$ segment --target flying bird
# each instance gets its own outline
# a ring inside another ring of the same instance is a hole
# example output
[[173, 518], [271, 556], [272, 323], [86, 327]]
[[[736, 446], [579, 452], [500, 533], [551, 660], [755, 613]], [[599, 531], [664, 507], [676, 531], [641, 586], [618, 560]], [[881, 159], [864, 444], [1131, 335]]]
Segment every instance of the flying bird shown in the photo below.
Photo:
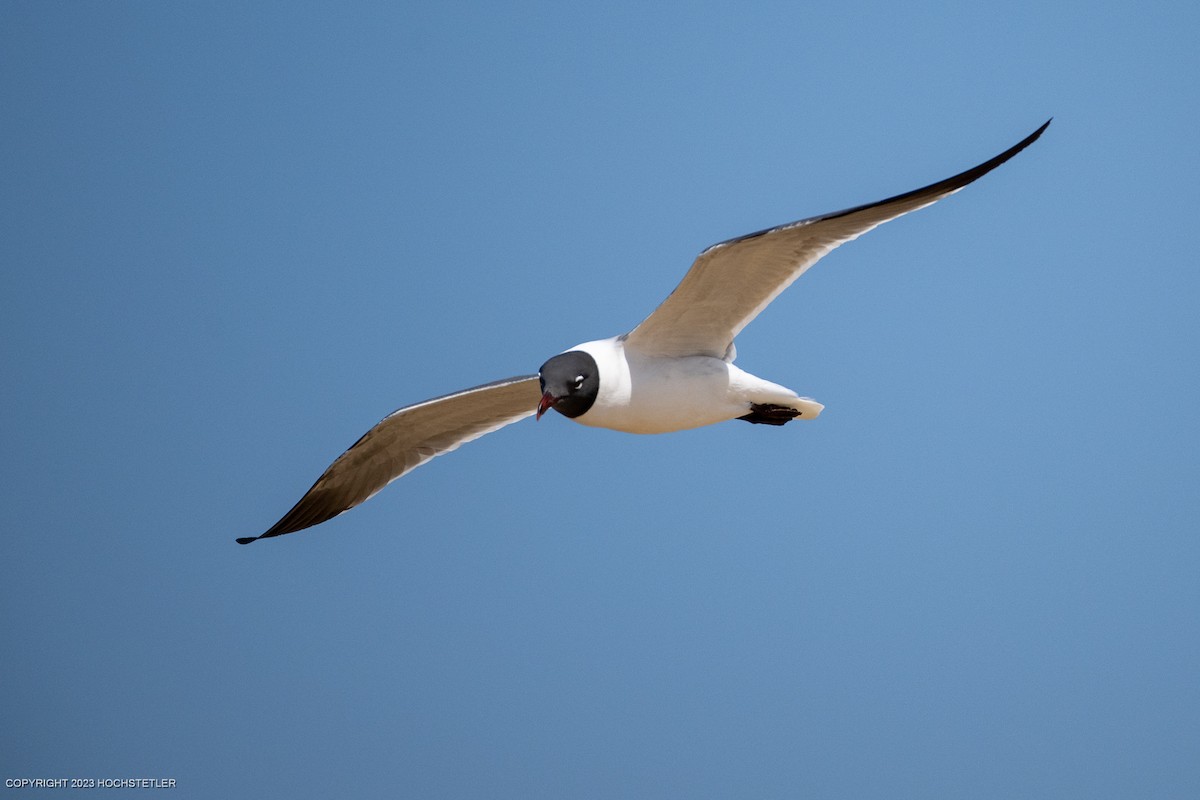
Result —
[[580, 424], [642, 434], [678, 431], [730, 420], [780, 426], [794, 419], [815, 420], [824, 406], [783, 386], [750, 374], [735, 366], [734, 339], [765, 307], [825, 254], [881, 224], [946, 198], [1010, 159], [1040, 137], [1050, 120], [1026, 138], [988, 161], [942, 181], [891, 198], [774, 227], [715, 244], [701, 252], [677, 288], [637, 327], [625, 334], [580, 344], [547, 360], [536, 374], [496, 381], [401, 408], [385, 417], [332, 463], [294, 507], [261, 536], [237, 538], [241, 544], [298, 531], [326, 521], [366, 501], [391, 482], [433, 458], [528, 416], [542, 417], [550, 408]]

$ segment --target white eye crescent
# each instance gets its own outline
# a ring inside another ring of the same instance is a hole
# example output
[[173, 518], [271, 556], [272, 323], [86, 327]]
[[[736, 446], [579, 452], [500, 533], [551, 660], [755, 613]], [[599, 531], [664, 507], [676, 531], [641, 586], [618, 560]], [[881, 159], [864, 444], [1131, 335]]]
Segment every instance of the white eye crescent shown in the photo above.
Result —
[[577, 375], [573, 382], [572, 388], [576, 390], [581, 389], [583, 385], [584, 381], [584, 375]]

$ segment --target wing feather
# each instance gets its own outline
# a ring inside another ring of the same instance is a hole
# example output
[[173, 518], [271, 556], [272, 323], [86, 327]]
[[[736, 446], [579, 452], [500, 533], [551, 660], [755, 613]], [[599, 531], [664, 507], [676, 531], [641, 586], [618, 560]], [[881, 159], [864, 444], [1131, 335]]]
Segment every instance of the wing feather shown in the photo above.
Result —
[[241, 544], [298, 531], [325, 521], [367, 500], [391, 482], [435, 457], [453, 451], [461, 445], [535, 413], [540, 393], [538, 376], [517, 377], [486, 384], [402, 408], [386, 416], [332, 463], [296, 505], [273, 526], [260, 536], [237, 538]]
[[945, 180], [885, 200], [778, 226], [716, 244], [701, 253], [676, 289], [651, 315], [626, 336], [626, 344], [650, 355], [669, 356], [707, 355], [719, 358], [725, 356], [739, 332], [796, 279], [830, 251], [888, 221], [931, 204], [954, 193], [1000, 165], [1034, 142], [1050, 124], [1049, 120], [1024, 140], [984, 163]]

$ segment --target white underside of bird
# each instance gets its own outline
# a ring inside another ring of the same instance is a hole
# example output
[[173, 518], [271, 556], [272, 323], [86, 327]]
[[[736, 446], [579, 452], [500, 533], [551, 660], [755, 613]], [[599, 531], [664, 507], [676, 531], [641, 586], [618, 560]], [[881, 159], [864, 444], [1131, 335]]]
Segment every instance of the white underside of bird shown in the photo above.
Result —
[[580, 344], [565, 352], [582, 351], [591, 355], [599, 368], [599, 394], [591, 409], [573, 420], [584, 425], [640, 434], [666, 433], [696, 428], [743, 417], [756, 405], [780, 406], [796, 410], [798, 419], [814, 420], [824, 408], [821, 404], [780, 385], [747, 373], [728, 360], [705, 355], [674, 357], [647, 355], [628, 343], [624, 335]]

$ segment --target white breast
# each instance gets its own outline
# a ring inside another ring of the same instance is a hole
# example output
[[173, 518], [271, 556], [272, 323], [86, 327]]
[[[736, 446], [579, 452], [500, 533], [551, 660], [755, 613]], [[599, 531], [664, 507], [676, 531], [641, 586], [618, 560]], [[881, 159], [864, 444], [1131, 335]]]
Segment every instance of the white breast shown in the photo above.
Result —
[[593, 407], [574, 421], [582, 424], [634, 433], [663, 433], [699, 427], [736, 418], [749, 412], [749, 402], [769, 402], [773, 396], [787, 403], [797, 396], [790, 390], [754, 377], [723, 360], [706, 356], [668, 357], [646, 356], [626, 347], [619, 337], [580, 344], [572, 349], [585, 351], [594, 358], [600, 370], [599, 393]]

